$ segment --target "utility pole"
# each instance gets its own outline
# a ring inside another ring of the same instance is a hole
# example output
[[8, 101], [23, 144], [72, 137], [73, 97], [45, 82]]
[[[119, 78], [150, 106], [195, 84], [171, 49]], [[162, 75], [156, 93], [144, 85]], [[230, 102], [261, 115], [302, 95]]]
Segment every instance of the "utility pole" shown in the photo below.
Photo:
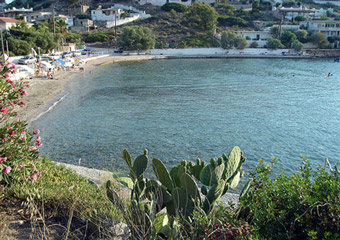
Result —
[[9, 50], [8, 45], [8, 41], [6, 39], [6, 43], [7, 55], [9, 58]]
[[53, 26], [53, 36], [55, 36], [55, 11], [53, 6], [52, 14]]
[[115, 8], [115, 39], [117, 39], [117, 26], [116, 22], [117, 16], [117, 11]]
[[4, 46], [3, 35], [2, 30], [0, 30], [1, 43], [2, 51], [2, 60], [4, 64], [5, 60], [5, 54], [4, 56], [5, 52]]
[[3, 0], [2, 7], [1, 6], [2, 12], [2, 17], [5, 17], [4, 8], [5, 3], [6, 4], [5, 0]]

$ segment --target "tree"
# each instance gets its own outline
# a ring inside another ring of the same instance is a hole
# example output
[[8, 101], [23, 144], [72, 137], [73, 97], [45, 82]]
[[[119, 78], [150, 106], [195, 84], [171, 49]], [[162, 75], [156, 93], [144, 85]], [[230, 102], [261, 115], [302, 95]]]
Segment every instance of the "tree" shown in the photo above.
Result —
[[236, 39], [236, 34], [232, 32], [228, 32], [230, 31], [226, 32], [223, 32], [221, 36], [221, 47], [224, 49], [229, 49], [233, 47], [235, 39]]
[[315, 34], [311, 36], [311, 42], [312, 42], [318, 46], [318, 48], [325, 48], [327, 47], [329, 43], [328, 40], [327, 40], [325, 35], [320, 32], [319, 32], [315, 33]]
[[275, 39], [276, 37], [278, 39], [280, 36], [280, 28], [278, 27], [272, 27], [270, 30], [270, 31], [273, 35]]
[[247, 27], [249, 25], [248, 22], [243, 19], [239, 17], [235, 17], [221, 16], [223, 17], [218, 17], [218, 21], [219, 25], [223, 26], [227, 26], [231, 27], [234, 26], [243, 27]]
[[292, 45], [293, 49], [298, 52], [302, 51], [304, 47], [304, 45], [300, 42], [297, 40], [293, 42]]
[[237, 36], [234, 41], [234, 46], [238, 49], [242, 50], [246, 48], [247, 46], [247, 40], [240, 36]]
[[286, 31], [282, 34], [281, 39], [281, 43], [287, 47], [291, 47], [292, 43], [297, 40], [297, 38], [295, 34], [291, 31]]
[[182, 4], [178, 3], [168, 3], [164, 4], [161, 8], [162, 12], [163, 11], [171, 12], [169, 11], [173, 10], [177, 12], [185, 12], [187, 9], [187, 7]]
[[280, 40], [272, 38], [268, 38], [267, 41], [267, 48], [269, 49], [273, 49], [275, 50], [279, 48], [284, 48], [284, 46], [281, 42]]
[[108, 34], [104, 32], [99, 32], [101, 33], [96, 33], [90, 34], [83, 40], [87, 43], [100, 42], [105, 42], [109, 40], [110, 38]]
[[257, 48], [258, 47], [258, 43], [257, 42], [253, 42], [250, 44], [250, 48]]
[[296, 36], [299, 41], [303, 43], [306, 43], [307, 41], [308, 32], [306, 30], [302, 29], [298, 29], [295, 33]]
[[306, 18], [303, 16], [297, 16], [296, 18], [295, 16], [295, 21], [301, 22], [299, 21], [306, 21]]
[[233, 16], [235, 11], [236, 11], [236, 8], [232, 5], [224, 3], [223, 4], [219, 4], [217, 7], [218, 10], [220, 14], [224, 13], [222, 14], [229, 16]]
[[7, 39], [8, 43], [9, 49], [13, 54], [18, 55], [28, 55], [31, 51], [32, 46], [26, 41], [18, 39], [15, 39], [14, 37], [10, 37]]
[[195, 25], [196, 25], [202, 29], [205, 30], [211, 31], [216, 28], [217, 21], [218, 15], [214, 8], [207, 4], [197, 3], [199, 4], [194, 4], [188, 7], [188, 12], [187, 10], [186, 17]]
[[144, 27], [135, 26], [133, 27], [125, 27], [123, 31], [123, 32], [119, 38], [119, 45], [125, 50], [144, 50], [153, 48], [155, 45], [155, 36], [152, 32], [150, 28]]

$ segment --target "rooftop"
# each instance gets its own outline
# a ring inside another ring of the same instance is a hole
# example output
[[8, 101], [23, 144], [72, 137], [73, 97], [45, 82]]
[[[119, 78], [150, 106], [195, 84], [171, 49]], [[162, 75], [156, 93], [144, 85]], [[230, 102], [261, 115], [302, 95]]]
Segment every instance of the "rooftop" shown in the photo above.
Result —
[[0, 23], [15, 23], [19, 20], [13, 19], [15, 18], [4, 17], [0, 17]]

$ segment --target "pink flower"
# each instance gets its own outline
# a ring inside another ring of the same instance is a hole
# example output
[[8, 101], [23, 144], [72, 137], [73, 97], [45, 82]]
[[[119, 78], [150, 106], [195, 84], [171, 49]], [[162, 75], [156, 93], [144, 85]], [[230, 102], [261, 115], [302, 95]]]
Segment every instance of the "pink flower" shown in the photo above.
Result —
[[11, 75], [8, 73], [6, 73], [5, 76], [8, 77]]
[[7, 108], [2, 108], [0, 111], [5, 114], [9, 111], [8, 110]]
[[10, 102], [10, 105], [12, 106], [16, 105], [12, 102]]
[[6, 79], [6, 82], [12, 83], [12, 80], [8, 79]]
[[10, 173], [11, 169], [11, 167], [7, 167], [3, 169], [3, 172], [6, 173]]
[[32, 182], [36, 182], [38, 177], [35, 173], [34, 173], [30, 179]]
[[37, 148], [33, 146], [30, 146], [30, 151], [34, 151], [38, 149]]
[[42, 144], [40, 136], [38, 136], [36, 140], [36, 145], [40, 147], [42, 146]]
[[18, 168], [21, 169], [25, 167], [25, 165], [19, 165]]
[[15, 134], [15, 132], [13, 131], [9, 134], [12, 136], [16, 135]]
[[7, 138], [3, 138], [3, 142], [7, 142]]
[[35, 172], [36, 168], [35, 165], [34, 167], [33, 165], [32, 168]]
[[13, 63], [11, 63], [13, 69], [14, 68], [17, 66]]
[[3, 157], [5, 158], [0, 158], [0, 163], [2, 163], [6, 161], [7, 159], [7, 157]]

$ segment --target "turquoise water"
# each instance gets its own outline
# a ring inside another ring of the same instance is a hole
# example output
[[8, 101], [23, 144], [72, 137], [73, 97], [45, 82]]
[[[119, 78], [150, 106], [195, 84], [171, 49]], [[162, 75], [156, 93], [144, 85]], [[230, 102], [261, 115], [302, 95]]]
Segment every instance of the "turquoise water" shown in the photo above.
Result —
[[[98, 67], [90, 74], [81, 75], [68, 86], [69, 95], [57, 107], [32, 124], [40, 130], [44, 142], [42, 153], [58, 161], [77, 164], [80, 157], [83, 166], [124, 170], [125, 164], [121, 157], [123, 148], [127, 148], [134, 156], [142, 153], [144, 148], [148, 148], [151, 157], [161, 158], [169, 167], [178, 163], [181, 159], [194, 160], [198, 157], [205, 160], [228, 153], [234, 145], [240, 146], [248, 160], [245, 169], [252, 169], [259, 159], [269, 160], [276, 156], [279, 161], [277, 169], [283, 169], [289, 173], [297, 171], [301, 161], [301, 155], [305, 154], [313, 164], [323, 163], [326, 156], [334, 163], [339, 162], [340, 152], [340, 65], [329, 60], [246, 59], [193, 59], [189, 60], [166, 60], [116, 64]], [[333, 76], [327, 79], [328, 72], [332, 72]]]

